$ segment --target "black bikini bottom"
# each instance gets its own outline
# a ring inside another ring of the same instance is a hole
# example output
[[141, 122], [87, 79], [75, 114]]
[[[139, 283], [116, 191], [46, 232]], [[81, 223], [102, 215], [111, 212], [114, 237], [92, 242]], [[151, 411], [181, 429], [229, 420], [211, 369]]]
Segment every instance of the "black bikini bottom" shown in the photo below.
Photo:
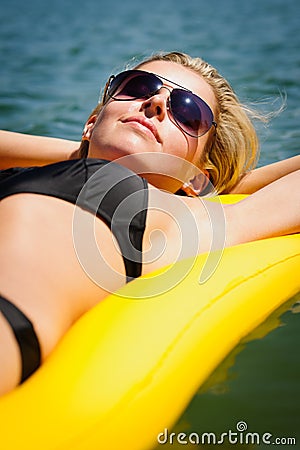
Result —
[[40, 345], [32, 323], [22, 312], [22, 311], [4, 297], [0, 296], [0, 310], [10, 325], [12, 329], [19, 346], [21, 356], [22, 370], [20, 384], [26, 380], [33, 372], [37, 370], [41, 362], [41, 354]]

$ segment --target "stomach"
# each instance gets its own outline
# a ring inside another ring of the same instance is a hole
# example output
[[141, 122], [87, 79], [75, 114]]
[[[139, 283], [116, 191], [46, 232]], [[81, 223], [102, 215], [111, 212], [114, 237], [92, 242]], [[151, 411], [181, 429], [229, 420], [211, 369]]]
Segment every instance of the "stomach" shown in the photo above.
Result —
[[[0, 275], [0, 293], [22, 310], [32, 322], [40, 340], [43, 358], [49, 354], [60, 338], [67, 330], [82, 314], [101, 301], [110, 293], [120, 288], [126, 281], [122, 257], [108, 227], [99, 219], [94, 217], [88, 212], [78, 209], [74, 223], [74, 204], [52, 197], [28, 193], [12, 195], [0, 201], [0, 260], [2, 261]], [[89, 243], [90, 239], [87, 235], [93, 225], [93, 236], [94, 246], [99, 252], [91, 252]]]

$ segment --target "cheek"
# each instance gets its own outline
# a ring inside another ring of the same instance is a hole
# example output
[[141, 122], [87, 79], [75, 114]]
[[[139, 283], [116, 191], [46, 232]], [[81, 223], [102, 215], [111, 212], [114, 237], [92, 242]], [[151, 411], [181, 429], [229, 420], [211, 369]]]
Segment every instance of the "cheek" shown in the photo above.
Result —
[[198, 166], [199, 166], [200, 162], [202, 159], [206, 143], [208, 138], [208, 134], [204, 135], [199, 138], [194, 138], [190, 136], [185, 133], [176, 125], [171, 120], [171, 124], [167, 134], [164, 136], [168, 138], [165, 141], [167, 149], [166, 152], [181, 157], [186, 160]]
[[95, 130], [97, 130], [101, 128], [103, 128], [104, 124], [106, 124], [106, 127], [109, 122], [113, 122], [114, 118], [114, 116], [110, 110], [110, 108], [104, 107], [100, 112], [95, 125]]
[[198, 138], [198, 140], [196, 142], [194, 154], [193, 159], [193, 163], [199, 167], [201, 168], [202, 162], [203, 164], [204, 157], [206, 150], [206, 146], [208, 142], [209, 138], [209, 136], [208, 134]]
[[106, 139], [107, 134], [108, 135], [112, 136], [113, 131], [115, 126], [117, 122], [117, 118], [113, 111], [108, 107], [104, 107], [101, 112], [100, 112], [94, 127], [91, 137], [91, 142], [96, 141], [94, 140], [101, 141], [102, 139]]
[[121, 118], [124, 115], [129, 113], [132, 107], [129, 103], [125, 102], [109, 101], [103, 108], [100, 112], [93, 131], [100, 139], [102, 134], [104, 136], [110, 135], [111, 138], [116, 138], [114, 131], [118, 128], [118, 124]]
[[170, 139], [170, 149], [171, 149], [170, 153], [182, 158], [191, 163], [199, 167], [202, 161], [205, 146], [207, 139], [198, 138], [198, 139], [193, 138], [181, 133], [181, 136], [176, 135], [175, 137], [174, 134], [171, 141]]
[[95, 126], [98, 127], [104, 122], [108, 123], [110, 122], [112, 123], [116, 121], [122, 112], [122, 102], [118, 102], [110, 100], [110, 101], [103, 106], [98, 116], [97, 121]]
[[167, 126], [165, 126], [162, 134], [163, 140], [163, 152], [185, 159], [188, 159], [188, 155], [190, 154], [191, 143], [187, 135], [176, 125], [170, 121], [166, 122]]

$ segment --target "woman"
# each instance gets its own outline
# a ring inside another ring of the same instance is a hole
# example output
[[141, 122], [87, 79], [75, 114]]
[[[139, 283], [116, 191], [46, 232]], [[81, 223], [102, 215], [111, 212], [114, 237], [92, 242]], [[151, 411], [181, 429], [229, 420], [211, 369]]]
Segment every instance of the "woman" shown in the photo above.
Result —
[[[1, 376], [0, 393], [7, 392], [26, 379], [51, 352], [62, 336], [79, 317], [129, 280], [186, 257], [210, 250], [214, 232], [210, 223], [211, 217], [216, 215], [215, 227], [220, 235], [219, 246], [228, 246], [272, 236], [298, 232], [300, 227], [299, 208], [293, 209], [299, 200], [298, 189], [299, 171], [283, 177], [237, 204], [224, 207], [224, 216], [219, 214], [218, 206], [193, 198], [170, 195], [183, 187], [192, 195], [208, 184], [201, 171], [209, 175], [219, 192], [232, 190], [256, 158], [256, 136], [249, 120], [226, 82], [206, 64], [207, 78], [191, 67], [192, 60], [178, 53], [155, 57], [139, 66], [137, 71], [123, 73], [110, 80], [103, 102], [89, 118], [84, 129], [80, 155], [88, 157], [26, 170], [11, 170], [2, 172], [0, 214], [0, 257], [3, 262], [0, 277], [1, 294], [0, 339]], [[69, 148], [58, 151], [54, 159], [69, 159], [73, 149], [72, 142]], [[226, 144], [233, 133], [240, 136], [236, 147], [232, 137], [228, 150]], [[98, 252], [88, 242], [92, 233], [95, 238]], [[280, 176], [289, 171], [285, 165]], [[14, 164], [18, 152], [14, 146]], [[289, 189], [289, 200], [285, 195], [285, 188]], [[214, 82], [221, 84], [218, 91]], [[224, 108], [227, 102], [232, 108]]]
[[[300, 156], [277, 162], [261, 168], [252, 170], [255, 166], [259, 153], [257, 136], [250, 118], [266, 121], [265, 117], [260, 115], [241, 104], [227, 81], [219, 74], [217, 70], [200, 58], [193, 58], [181, 53], [174, 52], [165, 54], [156, 54], [144, 62], [159, 61], [170, 61], [190, 69], [196, 73], [210, 85], [214, 93], [218, 107], [218, 125], [213, 134], [213, 145], [208, 141], [205, 153], [206, 162], [201, 161], [201, 169], [208, 175], [214, 187], [218, 193], [239, 193], [250, 194], [281, 177], [300, 168]], [[42, 165], [88, 155], [88, 142], [84, 136], [79, 149], [77, 142], [60, 139], [17, 134], [0, 130], [1, 143], [0, 148], [0, 168], [6, 168], [16, 166], [23, 166]], [[100, 112], [107, 97], [103, 97], [90, 116], [96, 115]], [[197, 194], [202, 186], [203, 176], [200, 185], [194, 180]], [[142, 67], [143, 63], [134, 68]]]

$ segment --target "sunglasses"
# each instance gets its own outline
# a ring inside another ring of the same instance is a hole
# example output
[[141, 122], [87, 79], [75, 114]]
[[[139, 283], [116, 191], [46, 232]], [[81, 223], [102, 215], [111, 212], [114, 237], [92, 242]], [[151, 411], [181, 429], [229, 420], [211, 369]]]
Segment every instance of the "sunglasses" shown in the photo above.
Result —
[[[163, 87], [170, 90], [170, 95], [167, 101], [167, 109], [178, 126], [183, 132], [192, 137], [196, 138], [202, 136], [209, 131], [212, 126], [217, 127], [212, 111], [205, 101], [187, 89], [170, 81], [163, 77], [159, 77], [152, 73], [140, 70], [129, 70], [120, 73], [114, 77], [114, 75], [109, 79], [108, 86], [104, 95], [104, 102], [107, 95], [114, 100], [123, 101], [127, 101], [139, 99], [147, 99], [158, 93]], [[165, 86], [162, 80], [175, 84], [179, 87], [171, 90]]]

